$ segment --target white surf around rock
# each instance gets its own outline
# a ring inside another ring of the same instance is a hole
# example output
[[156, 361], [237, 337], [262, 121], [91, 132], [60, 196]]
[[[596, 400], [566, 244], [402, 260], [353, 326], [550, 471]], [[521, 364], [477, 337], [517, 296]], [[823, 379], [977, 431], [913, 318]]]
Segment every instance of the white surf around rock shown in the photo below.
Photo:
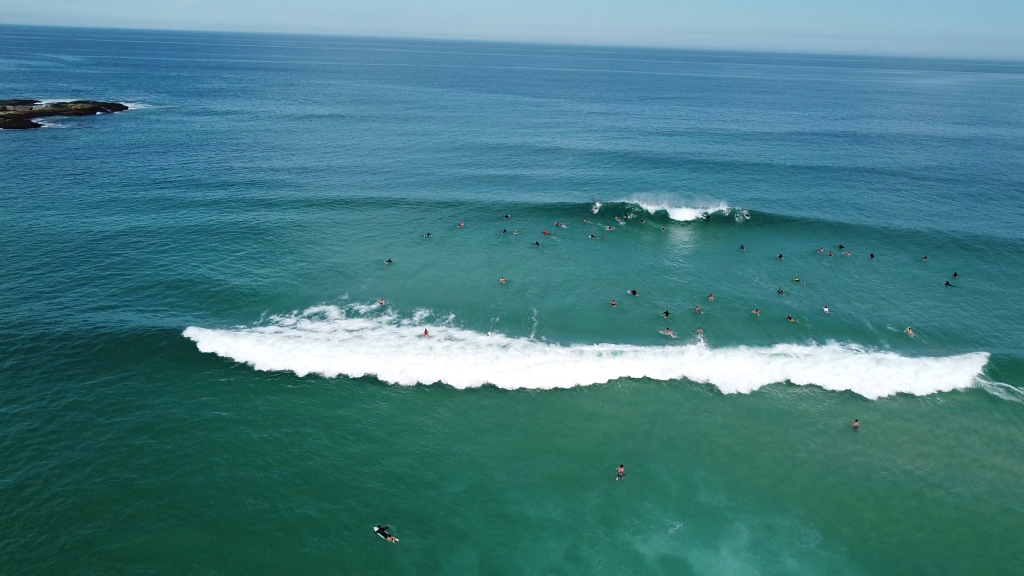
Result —
[[[724, 393], [749, 393], [769, 384], [787, 382], [797, 385], [814, 385], [828, 390], [853, 392], [872, 400], [900, 393], [923, 395], [975, 386], [990, 355], [985, 351], [945, 357], [909, 357], [850, 344], [805, 345], [781, 344], [770, 347], [744, 347], [709, 348], [701, 344], [652, 346], [618, 344], [562, 345], [496, 334], [490, 335], [445, 325], [424, 324], [430, 313], [424, 310], [405, 320], [392, 313], [373, 315], [369, 306], [356, 305], [347, 307], [319, 306], [289, 315], [271, 317], [261, 325], [229, 329], [187, 328], [182, 335], [194, 341], [200, 351], [225, 357], [263, 371], [290, 371], [300, 376], [311, 374], [357, 377], [372, 376], [384, 382], [403, 385], [443, 383], [459, 389], [491, 385], [507, 389], [549, 389], [598, 384], [621, 378], [648, 378], [658, 380], [684, 380], [712, 384]], [[426, 328], [431, 337], [422, 338]]]

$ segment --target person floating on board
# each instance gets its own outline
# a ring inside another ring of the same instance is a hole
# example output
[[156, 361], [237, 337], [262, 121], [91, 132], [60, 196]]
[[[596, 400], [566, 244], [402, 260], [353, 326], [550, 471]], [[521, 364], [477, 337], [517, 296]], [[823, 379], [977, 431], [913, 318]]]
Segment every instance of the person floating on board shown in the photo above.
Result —
[[703, 314], [703, 312], [699, 306], [695, 306], [695, 311], [700, 314]]
[[756, 309], [752, 311], [752, 314], [759, 317], [760, 315], [759, 309]]
[[507, 233], [507, 229], [503, 229], [502, 232], [503, 235]]
[[507, 220], [508, 219], [510, 219], [510, 214], [505, 214], [503, 218]]
[[505, 278], [502, 276], [499, 281], [501, 284], [505, 284], [506, 282]]
[[378, 302], [378, 305], [383, 306], [387, 304], [387, 303], [384, 299], [380, 299]]
[[629, 292], [630, 294], [634, 296], [638, 296], [638, 294], [636, 290], [635, 289], [631, 289]]
[[872, 253], [871, 252], [869, 257], [872, 261], [873, 260], [875, 259], [875, 255]]
[[945, 280], [945, 287], [955, 287], [957, 286], [953, 285], [947, 280], [946, 282]]
[[799, 323], [799, 321], [793, 318], [791, 317], [793, 316], [787, 316], [787, 320], [790, 322], [797, 323]]
[[906, 334], [911, 337], [914, 337], [915, 335], [914, 331], [909, 327], [907, 327], [905, 331]]
[[661, 314], [666, 318], [668, 318], [670, 316], [670, 312], [667, 310], [666, 310]]
[[780, 288], [777, 291], [778, 294], [782, 296], [786, 296], [787, 294], [785, 291]]
[[386, 531], [389, 529], [389, 526], [382, 526], [378, 525], [373, 531], [382, 538], [389, 542], [398, 544], [398, 539], [393, 536]]
[[535, 243], [534, 243], [536, 247], [541, 247], [541, 243], [540, 245], [539, 241], [535, 241]]
[[834, 255], [832, 251], [830, 250], [828, 253], [828, 257], [833, 257]]
[[708, 297], [710, 303], [714, 301], [714, 296], [712, 292]]
[[922, 256], [921, 260], [925, 262], [928, 261], [928, 257], [925, 255], [926, 256]]
[[385, 264], [386, 266], [391, 264], [392, 262], [392, 261], [389, 257], [385, 262]]
[[617, 302], [614, 300], [613, 299], [610, 303], [611, 307], [615, 308], [616, 306], [617, 308]]
[[959, 278], [958, 277], [958, 273], [956, 272], [954, 272], [952, 276], [955, 279]]
[[844, 250], [845, 248], [846, 247], [842, 244], [839, 244], [838, 247], [840, 250]]
[[464, 222], [460, 222], [457, 227], [458, 228], [462, 228], [466, 225], [465, 224]]
[[823, 247], [819, 247], [818, 252], [820, 254], [824, 252], [824, 251]]
[[616, 481], [618, 481], [624, 478], [626, 474], [625, 469], [623, 464], [620, 464], [620, 465], [617, 470], [616, 475]]
[[666, 327], [662, 332], [661, 330], [662, 333], [672, 338], [676, 338], [678, 336], [672, 331], [671, 331], [669, 327]]
[[823, 308], [823, 312], [826, 314], [829, 314], [830, 312], [830, 310], [828, 306], [824, 306]]
[[431, 238], [432, 236], [433, 235], [429, 232], [427, 232], [424, 236], [424, 238]]
[[781, 253], [780, 253], [777, 258], [780, 260], [783, 260], [784, 258], [783, 254]]
[[860, 426], [859, 424], [859, 420], [857, 419], [856, 418], [853, 424], [853, 428], [854, 430], [858, 430]]
[[746, 249], [744, 244], [741, 244], [740, 249], [741, 251], [745, 251]]

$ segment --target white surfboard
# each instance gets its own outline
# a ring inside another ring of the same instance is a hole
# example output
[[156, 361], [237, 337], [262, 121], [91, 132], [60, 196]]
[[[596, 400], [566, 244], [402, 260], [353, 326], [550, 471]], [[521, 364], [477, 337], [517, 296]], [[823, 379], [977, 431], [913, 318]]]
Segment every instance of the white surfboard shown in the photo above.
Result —
[[[377, 528], [378, 527], [374, 526], [372, 528], [373, 532], [379, 536], [383, 539], [388, 540], [384, 536], [377, 533]], [[398, 543], [400, 541], [392, 536], [393, 540], [394, 543]]]

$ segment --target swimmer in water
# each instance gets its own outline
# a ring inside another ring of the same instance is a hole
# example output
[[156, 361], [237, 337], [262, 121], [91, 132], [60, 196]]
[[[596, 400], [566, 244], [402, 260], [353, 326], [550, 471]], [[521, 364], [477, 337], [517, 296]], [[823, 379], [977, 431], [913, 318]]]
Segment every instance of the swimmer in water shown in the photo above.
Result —
[[544, 235], [549, 235], [549, 232], [546, 230], [545, 230], [541, 233]]
[[875, 256], [872, 252], [869, 257], [872, 260], [876, 259], [875, 258]]
[[954, 287], [956, 286], [952, 285], [948, 280], [945, 283], [945, 287]]
[[825, 314], [829, 314], [830, 312], [828, 305], [823, 307], [823, 311]]
[[677, 338], [676, 334], [667, 327], [662, 331], [661, 330], [662, 333], [672, 338]]
[[778, 256], [779, 261], [784, 259], [783, 254], [780, 253]]
[[928, 262], [928, 257], [926, 256], [922, 256], [921, 260], [926, 262], [927, 260]]
[[859, 420], [857, 419], [856, 418], [853, 424], [853, 428], [855, 431], [859, 429], [860, 425], [859, 424]]
[[422, 338], [429, 338], [429, 333], [427, 329], [424, 329], [422, 336]]
[[852, 254], [848, 251], [843, 254], [847, 257], [850, 257], [851, 255]]
[[589, 237], [592, 239], [600, 239], [595, 236], [596, 235], [591, 234]]
[[541, 247], [540, 243], [538, 242], [540, 241], [535, 241], [535, 243], [534, 243], [536, 247]]
[[741, 244], [740, 249], [741, 251], [745, 251], [746, 249], [744, 244]]
[[462, 228], [466, 225], [465, 224], [464, 222], [460, 222], [457, 227], [458, 228]]
[[636, 290], [635, 289], [631, 289], [629, 292], [630, 294], [634, 296], [638, 296], [638, 294]]
[[818, 252], [820, 254], [824, 252], [824, 251], [823, 247], [819, 247]]
[[913, 337], [915, 335], [913, 330], [911, 329], [913, 328], [908, 327], [907, 329], [906, 327], [905, 333], [909, 336]]
[[617, 306], [617, 302], [614, 300], [613, 299], [610, 303], [611, 307], [616, 308]]
[[790, 316], [787, 316], [787, 320], [790, 322], [799, 323], [799, 321], [795, 319]]
[[787, 294], [785, 291], [780, 288], [777, 291], [778, 294], [782, 296], [786, 296]]
[[501, 284], [505, 284], [506, 282], [505, 278], [502, 276], [499, 281]]
[[616, 216], [615, 219], [616, 221], [621, 223], [622, 221], [622, 219], [620, 217]]
[[429, 238], [432, 237], [432, 234], [429, 232], [424, 235], [425, 238]]
[[803, 284], [803, 282], [798, 278], [793, 278], [793, 282], [799, 284]]
[[663, 225], [663, 227], [661, 227], [661, 231], [666, 231], [666, 229]]
[[392, 261], [389, 257], [385, 262], [385, 264], [386, 266], [391, 264], [392, 262]]
[[618, 481], [624, 478], [626, 474], [625, 469], [623, 464], [620, 464], [620, 465], [617, 470], [616, 475], [616, 481]]
[[708, 295], [710, 296], [708, 298], [710, 303], [714, 301], [714, 298], [713, 293]]
[[507, 229], [503, 229], [502, 232], [503, 235], [507, 233]]
[[954, 280], [958, 278], [958, 273], [956, 272], [954, 272], [952, 276]]
[[671, 313], [667, 310], [665, 310], [662, 314], [665, 318], [669, 318], [670, 314]]
[[759, 309], [756, 309], [752, 311], [752, 314], [759, 317], [760, 315]]
[[700, 314], [703, 314], [703, 312], [699, 306], [695, 306], [695, 311]]
[[582, 222], [584, 223], [588, 223], [588, 222], [587, 218], [583, 217], [585, 218], [582, 218]]
[[519, 233], [517, 229], [513, 232], [514, 235], [518, 235]]
[[503, 218], [507, 220], [508, 219], [510, 219], [510, 214], [505, 214]]
[[608, 231], [612, 231], [613, 229], [613, 227], [609, 226], [607, 226], [605, 230]]
[[840, 250], [844, 250], [845, 248], [843, 244], [839, 244], [838, 247]]
[[698, 327], [696, 331], [698, 337], [702, 337], [703, 335], [703, 331], [701, 327]]
[[564, 224], [560, 222], [556, 222], [556, 227], [559, 227], [564, 228], [565, 226]]
[[380, 299], [378, 302], [378, 305], [383, 306], [387, 304], [387, 303], [384, 299]]
[[833, 252], [830, 250], [828, 253], [828, 257], [830, 257], [830, 258], [834, 256]]

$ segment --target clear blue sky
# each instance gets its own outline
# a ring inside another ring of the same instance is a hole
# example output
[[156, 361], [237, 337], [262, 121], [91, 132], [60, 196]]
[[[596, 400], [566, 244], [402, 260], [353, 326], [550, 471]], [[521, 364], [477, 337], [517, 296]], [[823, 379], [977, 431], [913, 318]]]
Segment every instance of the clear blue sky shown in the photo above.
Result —
[[0, 23], [17, 24], [204, 30], [314, 33], [701, 48], [983, 57], [1024, 59], [1024, 0], [680, 0], [149, 0], [1, 0]]

